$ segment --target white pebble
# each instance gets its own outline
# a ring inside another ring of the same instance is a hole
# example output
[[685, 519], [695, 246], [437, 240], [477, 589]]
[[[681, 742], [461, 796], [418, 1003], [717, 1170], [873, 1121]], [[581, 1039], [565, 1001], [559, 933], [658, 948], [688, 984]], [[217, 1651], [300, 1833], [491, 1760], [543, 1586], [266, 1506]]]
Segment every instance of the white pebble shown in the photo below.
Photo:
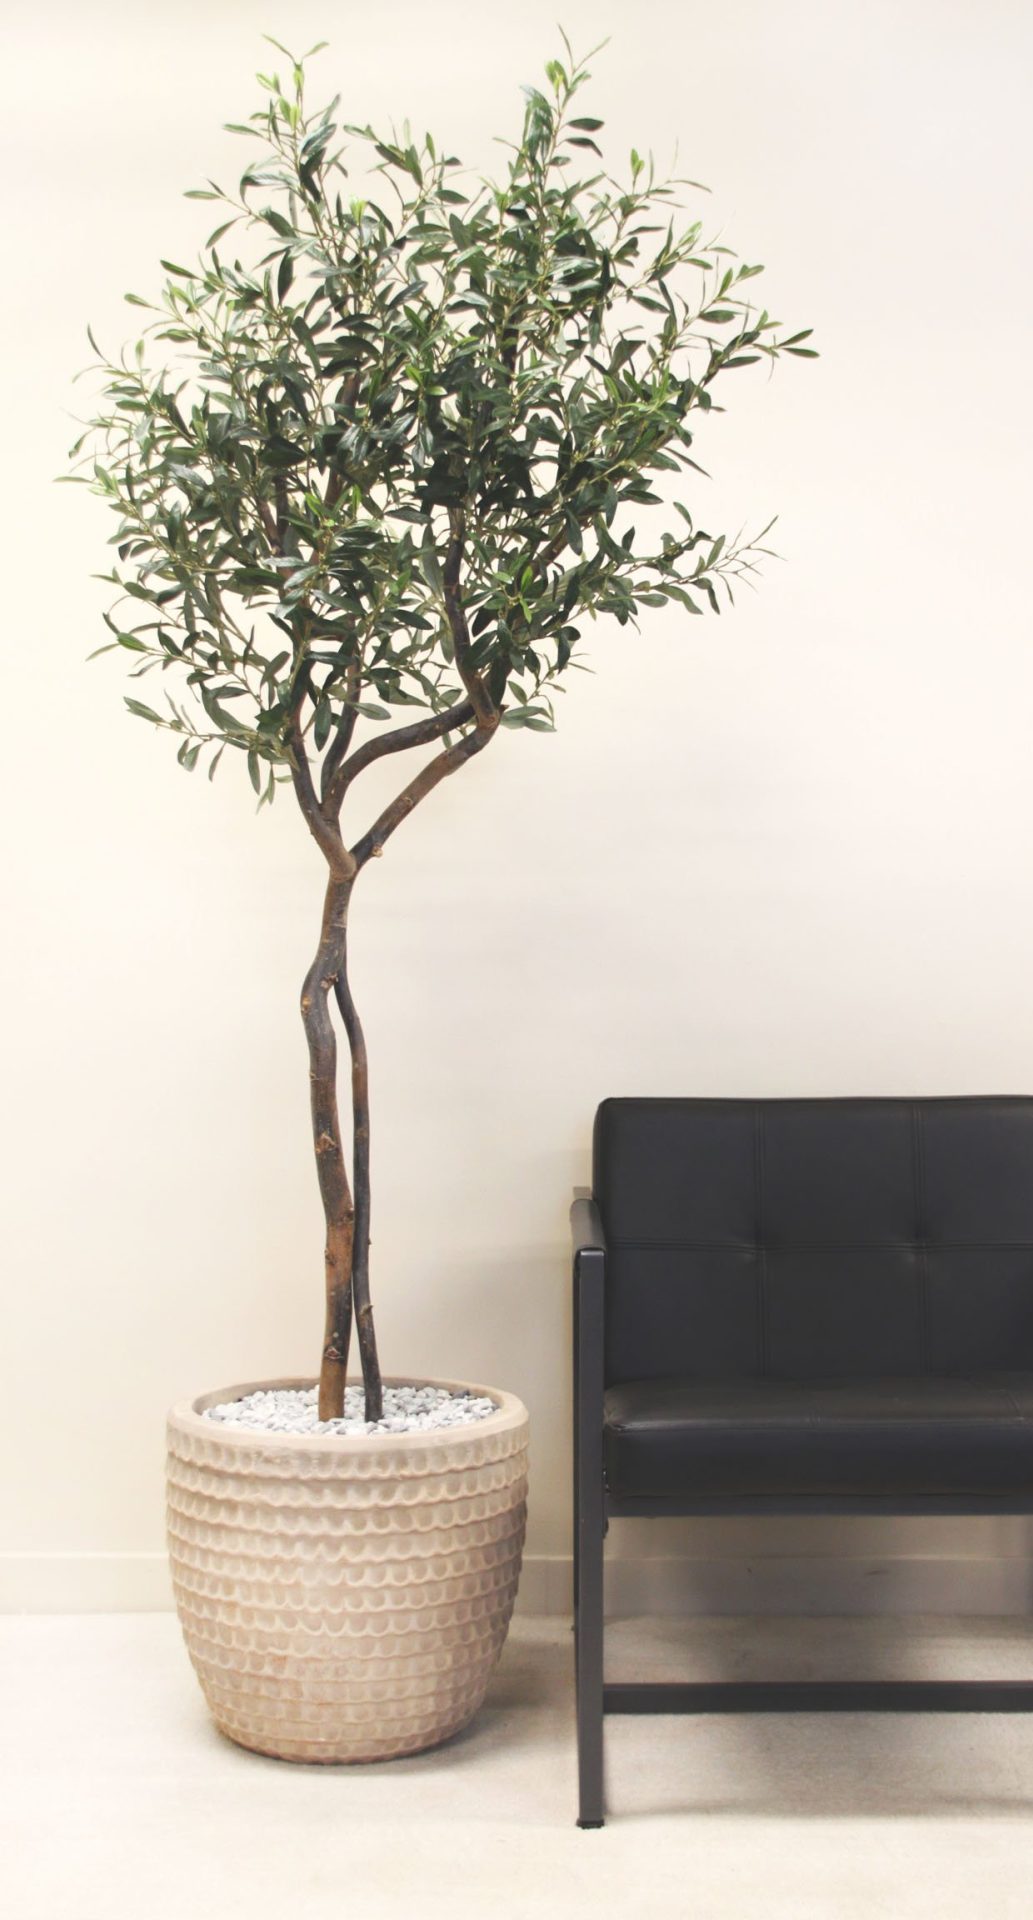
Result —
[[346, 1387], [343, 1419], [319, 1422], [316, 1389], [259, 1389], [237, 1401], [220, 1403], [206, 1410], [206, 1418], [263, 1432], [317, 1434], [398, 1433], [439, 1430], [475, 1423], [498, 1410], [493, 1399], [426, 1385], [383, 1388], [383, 1419], [376, 1424], [366, 1422], [364, 1392], [360, 1385]]

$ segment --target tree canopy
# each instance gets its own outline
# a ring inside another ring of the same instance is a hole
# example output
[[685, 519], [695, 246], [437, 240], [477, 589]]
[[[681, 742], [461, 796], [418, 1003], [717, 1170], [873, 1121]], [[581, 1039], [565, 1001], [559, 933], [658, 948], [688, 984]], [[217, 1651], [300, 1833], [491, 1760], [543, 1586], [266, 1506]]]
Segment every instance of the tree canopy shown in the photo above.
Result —
[[151, 700], [129, 697], [130, 711], [177, 736], [181, 765], [216, 767], [226, 746], [241, 750], [262, 801], [305, 760], [320, 766], [320, 801], [333, 812], [357, 719], [382, 727], [407, 707], [434, 715], [436, 738], [477, 715], [477, 688], [507, 727], [552, 728], [550, 691], [577, 657], [586, 619], [611, 614], [622, 626], [669, 602], [698, 615], [753, 566], [761, 538], [729, 542], [702, 530], [687, 503], [674, 499], [660, 539], [645, 545], [620, 510], [663, 506], [652, 477], [693, 469], [693, 416], [712, 410], [717, 379], [764, 356], [811, 355], [807, 330], [787, 334], [746, 296], [760, 271], [704, 237], [700, 220], [679, 221], [678, 179], [658, 178], [651, 158], [632, 151], [623, 184], [606, 171], [598, 142], [602, 121], [576, 109], [589, 72], [563, 39], [567, 59], [547, 62], [545, 89], [526, 85], [522, 127], [499, 181], [471, 174], [430, 135], [386, 134], [341, 119], [339, 97], [314, 111], [306, 103], [306, 56], [261, 79], [265, 103], [231, 130], [253, 148], [235, 188], [210, 181], [189, 197], [218, 204], [220, 218], [192, 266], [165, 259], [159, 293], [125, 298], [150, 316], [138, 341], [111, 361], [96, 347], [104, 397], [73, 451], [75, 474], [109, 501], [117, 517], [109, 647], [127, 650]]

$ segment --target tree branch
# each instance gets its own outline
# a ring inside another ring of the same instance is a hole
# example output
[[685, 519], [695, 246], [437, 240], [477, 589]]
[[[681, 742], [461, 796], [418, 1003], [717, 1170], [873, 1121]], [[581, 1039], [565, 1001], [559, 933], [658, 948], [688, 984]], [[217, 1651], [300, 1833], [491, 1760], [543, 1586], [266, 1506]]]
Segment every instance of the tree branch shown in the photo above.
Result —
[[273, 552], [279, 557], [282, 553], [282, 546], [276, 521], [268, 503], [258, 495], [256, 503], [261, 523]]
[[287, 482], [283, 473], [277, 473], [274, 477], [274, 494], [276, 505], [275, 521], [277, 536], [277, 551], [282, 555], [286, 550], [287, 525], [290, 508], [290, 502]]
[[379, 856], [387, 839], [424, 798], [445, 778], [483, 749], [494, 735], [499, 723], [499, 715], [495, 713], [483, 723], [479, 722], [468, 734], [434, 757], [381, 814], [370, 829], [350, 850], [359, 872], [371, 857]]
[[352, 855], [345, 847], [336, 820], [323, 811], [316, 793], [302, 735], [295, 715], [285, 735], [290, 754], [291, 775], [298, 802], [309, 829], [328, 862], [333, 876], [338, 879], [353, 878], [356, 870]]
[[450, 538], [442, 570], [443, 591], [457, 669], [468, 694], [479, 728], [497, 724], [499, 712], [472, 658], [472, 644], [459, 589], [460, 569], [465, 543], [465, 510], [460, 507], [450, 507], [448, 511]]
[[361, 687], [361, 658], [350, 663], [347, 671], [345, 698], [349, 703], [324, 758], [321, 776], [321, 799], [330, 816], [336, 819], [340, 809], [340, 798], [335, 797], [333, 789], [334, 776], [350, 745], [358, 717], [355, 705]]
[[429, 744], [449, 732], [460, 729], [475, 718], [472, 702], [464, 701], [445, 711], [418, 722], [372, 736], [335, 770], [335, 778], [324, 786], [324, 806], [336, 817], [345, 794], [353, 779], [369, 765], [381, 757], [411, 748]]

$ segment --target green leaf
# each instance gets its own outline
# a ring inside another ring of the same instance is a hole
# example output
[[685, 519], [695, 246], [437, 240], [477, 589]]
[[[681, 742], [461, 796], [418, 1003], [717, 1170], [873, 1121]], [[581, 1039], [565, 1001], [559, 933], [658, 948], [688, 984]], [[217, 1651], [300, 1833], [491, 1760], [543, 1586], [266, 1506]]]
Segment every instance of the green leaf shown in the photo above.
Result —
[[247, 762], [248, 772], [251, 784], [256, 793], [261, 793], [262, 779], [259, 756], [253, 747], [247, 754]]
[[429, 585], [436, 594], [442, 595], [444, 590], [441, 571], [431, 528], [427, 525], [421, 547], [422, 568]]
[[[517, 706], [503, 711], [501, 718], [502, 725], [510, 729], [521, 728], [543, 732], [555, 732], [554, 723], [544, 711], [527, 706]], [[518, 694], [520, 689], [512, 686], [511, 691]]]
[[161, 726], [165, 724], [161, 717], [155, 711], [136, 699], [124, 696], [125, 704], [128, 710], [133, 714], [149, 721], [153, 724]]
[[672, 582], [666, 582], [665, 587], [665, 592], [668, 598], [682, 605], [690, 614], [702, 616], [702, 610], [682, 587]]
[[260, 216], [280, 237], [293, 239], [297, 237], [296, 228], [276, 209], [271, 207], [263, 208]]

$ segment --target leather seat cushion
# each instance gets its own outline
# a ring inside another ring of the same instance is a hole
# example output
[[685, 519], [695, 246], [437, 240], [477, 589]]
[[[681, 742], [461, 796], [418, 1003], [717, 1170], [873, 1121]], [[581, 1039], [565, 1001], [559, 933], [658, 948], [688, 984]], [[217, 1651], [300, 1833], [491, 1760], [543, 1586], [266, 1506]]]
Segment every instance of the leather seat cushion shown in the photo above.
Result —
[[659, 1379], [626, 1382], [606, 1390], [604, 1406], [604, 1459], [607, 1488], [616, 1498], [813, 1496], [818, 1495], [996, 1495], [1033, 1490], [1033, 1373], [789, 1380], [765, 1378], [731, 1380]]

